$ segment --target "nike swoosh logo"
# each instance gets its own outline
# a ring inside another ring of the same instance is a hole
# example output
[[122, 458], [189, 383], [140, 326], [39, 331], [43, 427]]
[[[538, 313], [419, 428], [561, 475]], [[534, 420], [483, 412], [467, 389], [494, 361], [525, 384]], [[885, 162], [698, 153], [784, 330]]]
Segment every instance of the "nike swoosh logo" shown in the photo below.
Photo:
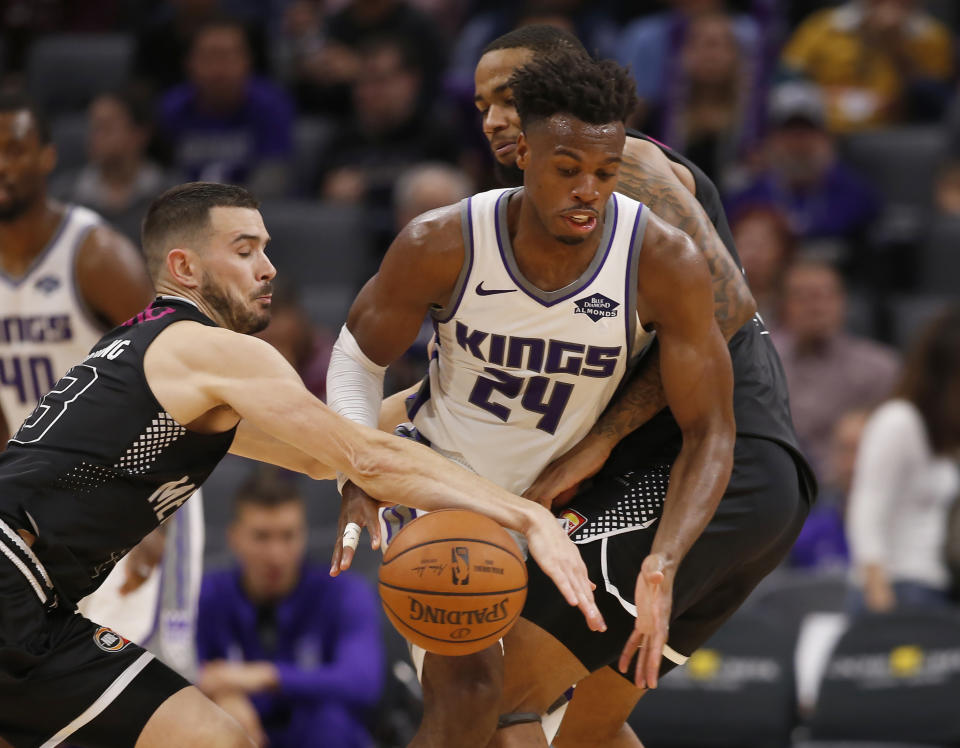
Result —
[[518, 289], [484, 289], [481, 281], [476, 287], [475, 292], [476, 290], [477, 295], [483, 296], [507, 293], [514, 292]]

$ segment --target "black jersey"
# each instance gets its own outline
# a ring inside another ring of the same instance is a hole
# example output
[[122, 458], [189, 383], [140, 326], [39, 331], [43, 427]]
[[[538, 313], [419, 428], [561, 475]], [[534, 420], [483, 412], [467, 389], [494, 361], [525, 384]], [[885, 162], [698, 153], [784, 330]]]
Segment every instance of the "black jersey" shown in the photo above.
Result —
[[[778, 442], [789, 448], [801, 461], [811, 492], [813, 477], [801, 455], [791, 417], [786, 379], [781, 362], [759, 315], [755, 315], [728, 341], [734, 376], [734, 409], [738, 435], [764, 438]], [[721, 240], [742, 272], [742, 267], [717, 188], [701, 169], [688, 159], [658, 141], [635, 130], [628, 130], [628, 136], [649, 142], [657, 146], [668, 159], [689, 169], [695, 181], [695, 196], [714, 226]], [[650, 435], [644, 435], [642, 429], [623, 440], [611, 456], [606, 470], [620, 472], [629, 471], [639, 448], [645, 449], [649, 444]], [[667, 412], [654, 419], [658, 428], [679, 431]]]
[[189, 320], [212, 326], [216, 324], [186, 300], [161, 296], [140, 314], [105, 335], [84, 360], [71, 368], [43, 398], [0, 455], [0, 517], [15, 528], [28, 530], [38, 538], [33, 548], [61, 596], [74, 603], [97, 588], [117, 562], [133, 546], [165, 520], [193, 494], [227, 452], [236, 430], [208, 435], [188, 431], [163, 410], [147, 384], [143, 364], [145, 352], [159, 333], [175, 322]]

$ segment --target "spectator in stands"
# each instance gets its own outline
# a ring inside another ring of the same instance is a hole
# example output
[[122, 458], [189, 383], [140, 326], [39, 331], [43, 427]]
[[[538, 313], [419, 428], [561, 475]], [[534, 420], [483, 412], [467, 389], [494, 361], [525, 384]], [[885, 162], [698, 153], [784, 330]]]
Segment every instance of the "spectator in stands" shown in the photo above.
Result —
[[881, 209], [879, 199], [869, 184], [839, 159], [834, 138], [825, 128], [823, 101], [818, 89], [811, 84], [792, 82], [780, 85], [772, 92], [770, 104], [770, 129], [764, 153], [765, 168], [748, 187], [731, 198], [729, 208], [733, 213], [744, 203], [771, 202], [779, 206], [788, 216], [792, 230], [801, 240], [836, 239], [857, 243]]
[[795, 247], [795, 239], [785, 215], [777, 206], [769, 203], [744, 204], [736, 213], [731, 215], [730, 225], [737, 250], [759, 313], [768, 329], [775, 329], [779, 322], [783, 274], [793, 258]]
[[[403, 172], [396, 182], [394, 190], [394, 233], [398, 233], [410, 220], [427, 211], [455, 203], [475, 193], [475, 188], [469, 176], [462, 170], [440, 162], [427, 162], [412, 166]], [[434, 333], [431, 322], [425, 320], [417, 339], [404, 356], [392, 365], [387, 373], [386, 391], [401, 391], [422, 380], [426, 374], [429, 360], [428, 345]], [[373, 274], [388, 245], [384, 244], [374, 266], [370, 268], [367, 278]]]
[[789, 562], [792, 567], [821, 571], [845, 567], [849, 564], [849, 549], [846, 537], [845, 516], [857, 452], [864, 427], [870, 414], [870, 410], [859, 408], [844, 413], [836, 422], [831, 437], [827, 466], [817, 499], [791, 552]]
[[422, 63], [421, 70], [422, 84], [418, 94], [422, 97], [421, 106], [428, 106], [437, 94], [440, 75], [446, 64], [447, 45], [430, 17], [404, 0], [349, 0], [328, 17], [323, 18], [321, 4], [310, 0], [296, 0], [286, 11], [284, 27], [286, 38], [300, 47], [293, 56], [292, 83], [299, 103], [304, 110], [344, 118], [349, 116], [353, 105], [351, 91], [364, 67], [364, 48], [373, 40], [387, 36], [399, 39], [405, 44], [417, 49]]
[[765, 97], [765, 90], [756, 86], [737, 39], [733, 19], [728, 14], [718, 12], [699, 15], [688, 22], [679, 54], [679, 67], [674, 73], [668, 89], [655, 105], [647, 120], [646, 129], [672, 147], [686, 154], [715, 181], [721, 183], [730, 165], [758, 144], [762, 123], [751, 115], [757, 110], [754, 97]]
[[[621, 35], [616, 55], [621, 64], [629, 66], [637, 82], [637, 90], [644, 111], [639, 120], [642, 124], [651, 110], [662, 109], [670, 96], [678, 90], [676, 78], [682, 67], [683, 47], [690, 30], [691, 23], [701, 16], [723, 14], [725, 10], [725, 0], [670, 0], [671, 8], [660, 13], [640, 18], [628, 25]], [[763, 66], [761, 59], [761, 29], [755, 20], [747, 15], [736, 15], [730, 18], [730, 25], [739, 47], [739, 56], [745, 66], [759, 74]]]
[[785, 274], [782, 325], [773, 335], [786, 373], [790, 399], [797, 435], [818, 476], [823, 478], [828, 460], [830, 436], [839, 416], [851, 409], [875, 405], [891, 391], [898, 369], [898, 358], [892, 350], [866, 339], [855, 337], [845, 332], [846, 296], [843, 280], [834, 267], [820, 260], [804, 259], [794, 263]]
[[947, 605], [950, 580], [946, 562], [945, 544], [948, 513], [960, 494], [960, 472], [956, 458], [960, 452], [960, 308], [954, 308], [941, 314], [921, 333], [907, 358], [903, 374], [892, 398], [875, 411], [866, 426], [857, 458], [849, 509], [849, 538], [858, 583], [867, 610], [878, 612], [898, 607]]
[[828, 127], [833, 132], [844, 133], [920, 120], [935, 120], [941, 116], [948, 101], [954, 66], [954, 41], [948, 28], [923, 10], [919, 0], [849, 0], [838, 7], [821, 10], [813, 14], [798, 27], [783, 51], [782, 63], [789, 71], [805, 76], [821, 86], [826, 94]]
[[201, 592], [197, 640], [198, 658], [203, 664], [197, 685], [242, 723], [259, 744], [277, 748], [299, 748], [322, 745], [326, 748], [366, 748], [370, 743], [364, 720], [365, 711], [379, 700], [384, 678], [384, 658], [376, 595], [362, 578], [342, 575], [333, 580], [326, 571], [305, 561], [307, 527], [303, 501], [292, 486], [273, 472], [255, 473], [235, 497], [233, 521], [228, 531], [229, 544], [238, 564], [234, 568], [206, 574]]
[[361, 70], [353, 90], [355, 117], [335, 133], [319, 164], [322, 174], [321, 196], [325, 199], [366, 204], [371, 211], [372, 227], [381, 235], [393, 233], [392, 196], [395, 180], [409, 166], [429, 159], [456, 163], [460, 156], [460, 147], [450, 126], [439, 112], [422, 107], [423, 62], [416, 49], [401, 37], [381, 37], [363, 46]]
[[505, 33], [522, 26], [540, 24], [556, 26], [577, 36], [588, 50], [599, 57], [610, 57], [615, 54], [618, 30], [615, 21], [605, 3], [586, 0], [523, 0], [515, 3], [506, 2], [494, 9], [487, 9], [475, 14], [464, 25], [454, 46], [450, 66], [445, 77], [447, 90], [456, 97], [473, 105], [475, 68], [486, 45]]
[[[270, 325], [257, 335], [275, 347], [296, 370], [309, 391], [321, 400], [325, 400], [326, 373], [335, 339], [329, 332], [314, 325], [302, 303], [296, 285], [283, 279], [281, 274], [281, 280], [275, 282], [272, 298]], [[291, 275], [297, 271], [294, 267], [287, 270]]]
[[[183, 82], [187, 79], [186, 63], [194, 34], [225, 13], [232, 14], [241, 3], [228, 0], [166, 0], [156, 5], [137, 33], [134, 52], [133, 69], [137, 79], [157, 94]], [[250, 23], [244, 27], [252, 54], [254, 68], [260, 72], [266, 70], [266, 36], [262, 27]]]
[[455, 203], [471, 195], [476, 191], [470, 177], [463, 171], [443, 162], [425, 162], [413, 166], [404, 171], [396, 182], [394, 189], [395, 228], [398, 233], [411, 220], [417, 216], [428, 211]]
[[194, 35], [188, 58], [189, 82], [174, 88], [163, 97], [160, 116], [161, 129], [173, 148], [176, 165], [191, 179], [244, 184], [262, 197], [277, 196], [287, 190], [289, 160], [292, 154], [293, 106], [286, 93], [270, 82], [252, 75], [250, 51], [243, 25], [228, 19], [220, 19], [205, 25]]
[[138, 90], [129, 89], [98, 95], [89, 106], [87, 125], [87, 165], [77, 172], [63, 175], [51, 186], [51, 192], [61, 199], [87, 206], [97, 211], [139, 244], [140, 223], [151, 200], [161, 192], [180, 181], [150, 158], [147, 152], [152, 133], [152, 108], [150, 100]]

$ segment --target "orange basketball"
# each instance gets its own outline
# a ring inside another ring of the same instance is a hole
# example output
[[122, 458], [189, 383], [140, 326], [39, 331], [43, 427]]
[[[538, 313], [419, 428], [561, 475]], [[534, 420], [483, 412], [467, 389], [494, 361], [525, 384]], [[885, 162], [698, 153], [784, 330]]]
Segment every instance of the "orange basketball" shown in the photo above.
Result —
[[482, 650], [504, 636], [519, 616], [526, 598], [527, 580], [526, 566], [517, 544], [505, 529], [485, 516], [467, 510], [439, 510], [417, 518], [396, 535], [385, 554], [379, 573], [379, 592], [384, 609], [393, 626], [407, 639], [428, 651], [444, 655], [464, 655]]

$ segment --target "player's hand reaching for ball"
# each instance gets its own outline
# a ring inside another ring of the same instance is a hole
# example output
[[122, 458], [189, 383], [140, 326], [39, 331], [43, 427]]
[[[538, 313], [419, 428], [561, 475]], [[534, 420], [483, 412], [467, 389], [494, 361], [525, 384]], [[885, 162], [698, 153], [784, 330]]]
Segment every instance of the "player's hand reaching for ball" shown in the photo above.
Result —
[[544, 572], [550, 577], [569, 604], [579, 607], [591, 629], [597, 631], [606, 631], [606, 625], [593, 597], [595, 586], [589, 579], [586, 567], [575, 545], [563, 531], [556, 519], [549, 511], [538, 507], [525, 533], [530, 554]]
[[361, 529], [366, 527], [370, 536], [370, 545], [372, 550], [377, 550], [380, 545], [380, 529], [378, 510], [382, 503], [375, 500], [349, 480], [343, 487], [337, 534], [334, 545], [330, 575], [334, 577], [351, 566], [359, 539]]
[[672, 594], [675, 571], [660, 554], [652, 553], [644, 559], [637, 579], [635, 592], [636, 618], [635, 627], [622, 652], [619, 662], [619, 670], [625, 675], [634, 654], [638, 654], [634, 683], [639, 688], [656, 688], [664, 645], [667, 641], [669, 623], [672, 606]]

